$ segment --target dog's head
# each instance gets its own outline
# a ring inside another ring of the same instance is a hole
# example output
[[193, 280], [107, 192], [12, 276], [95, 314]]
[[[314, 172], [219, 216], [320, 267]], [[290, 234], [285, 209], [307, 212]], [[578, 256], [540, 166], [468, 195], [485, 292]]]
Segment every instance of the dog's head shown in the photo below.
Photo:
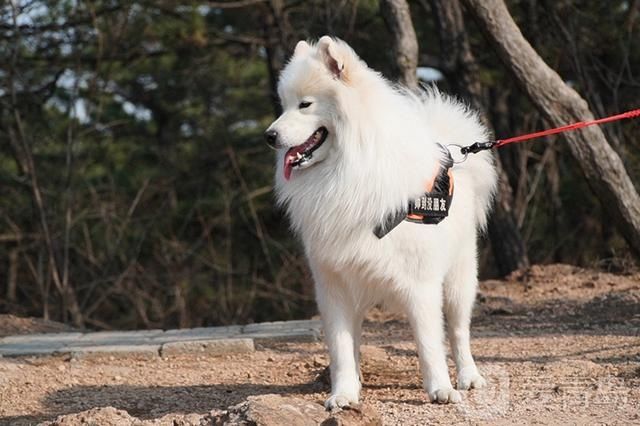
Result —
[[358, 57], [346, 43], [325, 35], [315, 45], [302, 41], [298, 42], [293, 55], [281, 74], [278, 85], [278, 92], [283, 110], [282, 115], [268, 127], [265, 133], [267, 143], [279, 152], [278, 158], [282, 165], [282, 171], [285, 179], [290, 180], [292, 171], [306, 169], [326, 159], [336, 144], [336, 132], [344, 115], [340, 109], [344, 102], [340, 97], [348, 96], [344, 89], [348, 86], [355, 70], [360, 64]]

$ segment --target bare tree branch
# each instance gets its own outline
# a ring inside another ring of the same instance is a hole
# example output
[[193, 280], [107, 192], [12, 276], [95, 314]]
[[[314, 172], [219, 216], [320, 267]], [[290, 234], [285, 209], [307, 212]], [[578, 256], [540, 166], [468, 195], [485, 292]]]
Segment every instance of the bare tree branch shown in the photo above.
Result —
[[[73, 323], [79, 327], [83, 327], [84, 323], [74, 290], [64, 278], [60, 276], [59, 266], [56, 259], [53, 241], [47, 217], [47, 212], [36, 170], [34, 158], [26, 136], [22, 120], [17, 105], [17, 97], [15, 76], [17, 56], [20, 44], [20, 36], [17, 31], [9, 72], [9, 86], [12, 110], [15, 128], [9, 128], [9, 136], [12, 141], [12, 146], [21, 150], [18, 156], [23, 162], [22, 167], [27, 173], [30, 179], [33, 201], [37, 208], [44, 239], [46, 245], [49, 267], [53, 281], [62, 298], [64, 307], [71, 315]], [[14, 5], [13, 12], [13, 24], [17, 27], [17, 12]]]
[[[593, 119], [593, 115], [584, 99], [574, 90], [565, 84], [560, 76], [545, 63], [523, 36], [502, 0], [463, 0], [466, 4], [507, 68], [511, 70], [519, 84], [545, 118], [554, 125], [558, 126], [573, 122]], [[601, 201], [603, 207], [633, 250], [640, 256], [640, 198], [618, 155], [612, 148], [599, 127], [591, 127], [577, 132], [570, 132], [565, 134], [570, 150], [580, 166], [591, 188]]]

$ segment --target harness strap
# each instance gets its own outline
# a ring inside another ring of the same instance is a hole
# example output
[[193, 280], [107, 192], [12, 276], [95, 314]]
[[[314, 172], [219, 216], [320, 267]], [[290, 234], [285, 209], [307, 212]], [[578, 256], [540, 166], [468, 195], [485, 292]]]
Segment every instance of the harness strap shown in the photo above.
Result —
[[389, 214], [382, 224], [376, 226], [373, 232], [380, 239], [382, 238], [402, 222], [405, 221], [422, 224], [437, 224], [447, 217], [450, 206], [452, 201], [454, 188], [453, 177], [451, 169], [454, 163], [453, 159], [448, 149], [439, 143], [438, 145], [443, 154], [439, 167], [435, 174], [425, 185], [425, 193], [415, 199], [409, 200], [404, 208], [394, 213]]

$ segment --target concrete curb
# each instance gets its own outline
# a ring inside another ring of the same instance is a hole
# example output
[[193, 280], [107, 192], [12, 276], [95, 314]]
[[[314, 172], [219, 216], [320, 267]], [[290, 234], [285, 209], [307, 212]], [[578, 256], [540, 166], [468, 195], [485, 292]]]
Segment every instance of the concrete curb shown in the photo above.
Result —
[[81, 333], [55, 333], [9, 336], [0, 339], [0, 356], [10, 357], [19, 356], [41, 356], [67, 353], [80, 358], [102, 354], [113, 356], [133, 355], [146, 356], [170, 356], [187, 353], [200, 353], [214, 355], [245, 353], [255, 350], [255, 344], [264, 344], [292, 341], [302, 341], [311, 342], [319, 340], [321, 331], [320, 320], [299, 320], [295, 321], [269, 322], [245, 325], [168, 330], [112, 331]]
[[255, 348], [253, 339], [247, 338], [231, 338], [229, 339], [189, 341], [183, 341], [167, 343], [163, 344], [160, 349], [160, 356], [167, 357], [189, 353], [198, 353], [210, 355], [221, 355], [245, 353], [253, 352]]

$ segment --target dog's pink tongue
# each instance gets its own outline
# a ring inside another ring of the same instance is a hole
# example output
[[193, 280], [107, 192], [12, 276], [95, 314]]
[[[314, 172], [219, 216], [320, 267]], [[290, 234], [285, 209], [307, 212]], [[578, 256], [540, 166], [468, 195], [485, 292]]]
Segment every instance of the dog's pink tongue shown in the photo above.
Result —
[[285, 160], [284, 169], [284, 177], [287, 182], [290, 178], [292, 170], [292, 165]]
[[293, 167], [293, 165], [297, 158], [299, 153], [303, 152], [310, 146], [314, 143], [314, 140], [311, 136], [306, 142], [301, 145], [291, 148], [286, 152], [284, 159], [284, 176], [287, 182], [290, 178]]
[[284, 177], [287, 182], [290, 178], [293, 167], [293, 163], [295, 156], [295, 152], [294, 154], [295, 149], [291, 149], [285, 154], [284, 161], [283, 169], [284, 173]]

